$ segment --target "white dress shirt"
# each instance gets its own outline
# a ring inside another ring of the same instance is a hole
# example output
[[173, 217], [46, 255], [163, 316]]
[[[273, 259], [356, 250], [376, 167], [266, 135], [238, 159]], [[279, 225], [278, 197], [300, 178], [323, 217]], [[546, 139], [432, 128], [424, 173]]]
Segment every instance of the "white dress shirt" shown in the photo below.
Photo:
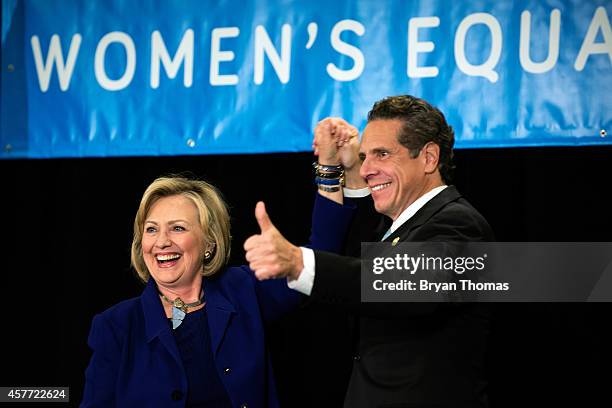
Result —
[[[299, 247], [302, 251], [304, 268], [297, 279], [293, 280], [288, 279], [287, 283], [290, 288], [306, 295], [310, 295], [314, 284], [315, 272], [315, 259], [314, 252], [311, 248]], [[435, 188], [424, 194], [407, 207], [392, 224], [381, 240], [385, 239], [394, 232], [409, 219], [428, 202], [445, 189], [448, 185], [444, 185]], [[345, 197], [366, 197], [369, 193], [369, 188], [355, 190], [343, 188]]]

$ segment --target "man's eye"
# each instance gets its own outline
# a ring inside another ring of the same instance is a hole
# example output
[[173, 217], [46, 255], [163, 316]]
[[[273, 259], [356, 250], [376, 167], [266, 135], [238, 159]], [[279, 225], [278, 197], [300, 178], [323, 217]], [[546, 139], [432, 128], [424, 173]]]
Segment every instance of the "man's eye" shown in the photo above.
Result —
[[378, 153], [378, 156], [382, 158], [382, 157], [386, 157], [388, 156], [388, 152], [384, 151], [382, 151]]

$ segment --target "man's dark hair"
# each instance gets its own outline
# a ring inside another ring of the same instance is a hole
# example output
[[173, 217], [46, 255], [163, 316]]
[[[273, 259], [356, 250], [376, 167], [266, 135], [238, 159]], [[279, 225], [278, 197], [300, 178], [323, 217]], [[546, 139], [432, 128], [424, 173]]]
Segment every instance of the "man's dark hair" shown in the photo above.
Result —
[[454, 131], [448, 124], [442, 112], [424, 100], [410, 95], [390, 96], [376, 102], [368, 114], [368, 122], [375, 120], [395, 119], [403, 121], [403, 125], [398, 135], [398, 142], [409, 150], [412, 158], [417, 157], [424, 146], [430, 141], [440, 146], [439, 169], [442, 180], [447, 184], [451, 183], [454, 168], [453, 161]]

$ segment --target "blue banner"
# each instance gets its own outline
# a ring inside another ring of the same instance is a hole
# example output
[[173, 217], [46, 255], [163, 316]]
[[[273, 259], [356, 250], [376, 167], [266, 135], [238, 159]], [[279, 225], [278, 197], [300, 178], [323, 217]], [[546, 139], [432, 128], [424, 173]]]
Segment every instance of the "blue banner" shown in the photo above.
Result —
[[458, 148], [611, 144], [612, 114], [612, 57], [611, 2], [607, 0], [356, 1], [288, 0], [219, 1], [45, 0], [2, 0], [2, 45], [0, 158], [19, 158], [212, 154], [309, 151], [315, 123], [327, 116], [341, 116], [362, 129], [371, 104], [384, 96], [409, 93], [423, 98], [440, 108], [456, 131]]

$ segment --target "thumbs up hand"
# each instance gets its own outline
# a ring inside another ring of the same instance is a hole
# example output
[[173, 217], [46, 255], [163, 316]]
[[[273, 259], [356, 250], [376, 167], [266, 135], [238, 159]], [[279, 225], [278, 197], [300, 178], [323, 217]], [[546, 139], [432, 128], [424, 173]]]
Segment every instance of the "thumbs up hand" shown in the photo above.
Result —
[[266, 210], [264, 202], [261, 201], [256, 204], [255, 212], [255, 216], [262, 233], [269, 231], [273, 229], [276, 230], [269, 217]]
[[303, 261], [301, 249], [287, 241], [272, 223], [267, 213], [263, 202], [258, 202], [255, 211], [255, 216], [262, 232], [252, 236], [245, 241], [244, 246], [246, 253], [246, 258], [249, 263], [249, 267], [255, 272], [256, 277], [260, 280], [288, 277], [290, 279], [297, 279], [303, 268]]

